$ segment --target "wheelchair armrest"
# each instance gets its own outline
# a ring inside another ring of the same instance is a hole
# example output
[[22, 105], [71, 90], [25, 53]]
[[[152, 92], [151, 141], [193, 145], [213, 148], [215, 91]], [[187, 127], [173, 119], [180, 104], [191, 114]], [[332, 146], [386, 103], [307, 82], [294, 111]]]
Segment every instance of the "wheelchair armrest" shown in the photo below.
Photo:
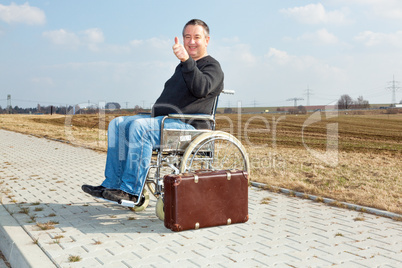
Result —
[[169, 113], [168, 118], [179, 119], [196, 120], [207, 120], [212, 121], [214, 122], [215, 120], [213, 115], [203, 114], [170, 114]]

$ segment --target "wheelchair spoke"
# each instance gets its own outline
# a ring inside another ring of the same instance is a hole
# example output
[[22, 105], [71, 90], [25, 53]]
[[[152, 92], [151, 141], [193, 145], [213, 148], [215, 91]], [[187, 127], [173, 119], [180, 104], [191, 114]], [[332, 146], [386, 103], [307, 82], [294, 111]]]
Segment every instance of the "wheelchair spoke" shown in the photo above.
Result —
[[206, 169], [204, 168], [215, 170], [232, 169], [248, 170], [246, 156], [241, 147], [237, 142], [235, 142], [226, 136], [212, 136], [202, 141], [194, 147], [192, 151], [185, 160], [186, 171], [194, 171], [198, 169]]

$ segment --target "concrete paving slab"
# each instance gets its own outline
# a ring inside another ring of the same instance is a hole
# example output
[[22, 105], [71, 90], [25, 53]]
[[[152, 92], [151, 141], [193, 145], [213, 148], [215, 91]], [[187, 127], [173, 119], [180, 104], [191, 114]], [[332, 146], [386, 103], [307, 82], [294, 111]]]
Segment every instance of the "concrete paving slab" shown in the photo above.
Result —
[[[286, 266], [307, 267], [337, 266], [342, 267], [402, 267], [402, 223], [391, 219], [340, 208], [332, 207], [305, 199], [296, 198], [251, 187], [249, 191], [249, 206], [250, 220], [246, 223], [175, 233], [165, 228], [155, 215], [155, 199], [151, 198], [149, 207], [144, 212], [134, 213], [128, 209], [90, 196], [81, 191], [81, 184], [99, 185], [103, 179], [106, 154], [41, 138], [0, 130], [0, 192], [2, 204], [0, 208], [0, 248], [13, 267], [182, 267], [204, 267], [208, 266], [227, 267], [282, 267]], [[73, 256], [79, 261], [73, 263]]]
[[8, 267], [3, 259], [0, 259], [0, 268], [8, 268]]

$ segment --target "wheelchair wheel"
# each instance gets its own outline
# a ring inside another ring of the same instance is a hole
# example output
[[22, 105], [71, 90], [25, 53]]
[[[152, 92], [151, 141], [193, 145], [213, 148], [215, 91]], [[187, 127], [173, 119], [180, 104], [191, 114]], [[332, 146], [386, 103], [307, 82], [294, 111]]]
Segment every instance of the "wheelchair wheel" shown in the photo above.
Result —
[[159, 220], [164, 221], [164, 201], [162, 197], [159, 197], [157, 200], [155, 211], [156, 211], [156, 216], [157, 216]]
[[144, 211], [146, 209], [149, 204], [150, 200], [150, 196], [148, 191], [144, 188], [143, 190], [143, 194], [142, 195], [144, 199], [143, 203], [141, 205], [130, 208], [130, 210], [135, 211], [133, 212], [137, 212]]
[[[150, 193], [157, 198], [160, 196], [160, 193], [156, 193], [156, 185], [157, 181], [155, 177], [155, 169], [154, 167], [152, 171], [151, 169], [148, 173], [146, 181], [146, 185]], [[165, 175], [174, 173], [173, 172], [173, 170], [171, 168], [167, 167], [162, 167], [160, 170], [160, 176], [162, 179]]]
[[202, 134], [193, 140], [187, 148], [183, 156], [180, 167], [180, 173], [191, 172], [202, 169], [219, 170], [238, 169], [247, 171], [250, 175], [249, 159], [244, 147], [237, 138], [228, 133], [220, 131], [213, 131]]

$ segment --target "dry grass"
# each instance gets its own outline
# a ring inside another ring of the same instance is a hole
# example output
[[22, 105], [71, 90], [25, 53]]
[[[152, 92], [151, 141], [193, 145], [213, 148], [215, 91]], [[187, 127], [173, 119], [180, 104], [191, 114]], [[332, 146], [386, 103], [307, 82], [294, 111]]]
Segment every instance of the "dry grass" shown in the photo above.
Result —
[[53, 221], [49, 221], [45, 223], [37, 223], [37, 226], [42, 230], [48, 230], [56, 228], [53, 226], [58, 224], [58, 222]]
[[[10, 130], [21, 133], [36, 135], [47, 138], [64, 141], [79, 146], [83, 146], [106, 151], [106, 130], [99, 131], [99, 122], [98, 117], [94, 115], [84, 116], [71, 116], [71, 117], [63, 115], [18, 115], [0, 115], [0, 128]], [[108, 117], [106, 120], [110, 120]], [[85, 127], [84, 124], [88, 124]]]
[[81, 257], [77, 255], [70, 255], [68, 259], [70, 263], [71, 262], [78, 262], [82, 260], [82, 257]]
[[[315, 114], [316, 121], [303, 129], [303, 125], [311, 119], [311, 115], [286, 115], [286, 116], [266, 114], [252, 115], [247, 114], [217, 115], [217, 128], [231, 133], [239, 138], [249, 152], [252, 169], [252, 180], [305, 193], [376, 208], [402, 214], [402, 123], [402, 114], [381, 114], [373, 112], [369, 114], [360, 112], [356, 114]], [[107, 115], [100, 120], [98, 115], [79, 115], [72, 117], [57, 115], [0, 115], [0, 128], [69, 142], [78, 146], [83, 146], [106, 152], [106, 130], [108, 122], [117, 115]], [[327, 130], [329, 126], [337, 126], [336, 135], [329, 136], [329, 140], [338, 142], [330, 154], [325, 154], [327, 146]]]

